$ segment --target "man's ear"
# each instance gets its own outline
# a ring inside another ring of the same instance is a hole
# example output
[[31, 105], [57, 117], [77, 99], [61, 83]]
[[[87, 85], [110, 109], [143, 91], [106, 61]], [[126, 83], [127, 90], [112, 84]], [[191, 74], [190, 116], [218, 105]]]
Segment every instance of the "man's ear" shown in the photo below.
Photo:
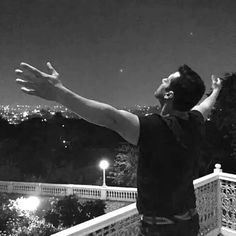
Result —
[[165, 99], [167, 100], [175, 98], [174, 97], [174, 92], [173, 91], [169, 91], [165, 93], [164, 98]]

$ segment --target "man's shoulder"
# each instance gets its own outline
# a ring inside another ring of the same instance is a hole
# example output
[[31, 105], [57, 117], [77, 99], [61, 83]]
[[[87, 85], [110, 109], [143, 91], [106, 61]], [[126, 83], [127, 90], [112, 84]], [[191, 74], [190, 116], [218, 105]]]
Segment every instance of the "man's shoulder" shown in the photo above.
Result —
[[197, 110], [193, 109], [194, 110], [190, 110], [188, 113], [191, 119], [192, 118], [193, 118], [197, 120], [201, 123], [204, 123], [204, 118], [201, 112]]

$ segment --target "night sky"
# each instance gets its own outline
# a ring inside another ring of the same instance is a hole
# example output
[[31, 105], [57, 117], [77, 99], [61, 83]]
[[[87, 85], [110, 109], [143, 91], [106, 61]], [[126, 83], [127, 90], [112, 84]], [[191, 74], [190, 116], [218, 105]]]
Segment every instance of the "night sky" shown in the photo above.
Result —
[[46, 62], [50, 61], [60, 74], [63, 83], [74, 91], [85, 97], [108, 103], [117, 107], [140, 105], [154, 105], [156, 101], [153, 95], [154, 91], [164, 77], [177, 70], [178, 66], [184, 63], [188, 65], [198, 72], [206, 82], [208, 89], [210, 85], [210, 77], [212, 73], [219, 76], [226, 72], [236, 72], [236, 0], [120, 0], [0, 0], [0, 104], [25, 104], [29, 105], [42, 104], [51, 104], [39, 98], [33, 97], [22, 93], [15, 82], [16, 77], [14, 71], [22, 60], [46, 72]]

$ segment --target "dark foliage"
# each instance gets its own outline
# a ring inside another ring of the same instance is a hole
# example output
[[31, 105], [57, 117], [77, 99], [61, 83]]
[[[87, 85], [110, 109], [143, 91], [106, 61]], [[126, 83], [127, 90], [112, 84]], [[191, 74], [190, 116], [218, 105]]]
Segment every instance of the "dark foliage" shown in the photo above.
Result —
[[207, 137], [206, 135], [205, 157], [208, 156], [209, 161], [207, 166], [211, 171], [214, 167], [214, 164], [218, 162], [223, 165], [223, 171], [232, 173], [236, 174], [236, 154], [234, 146], [236, 139], [235, 133], [236, 129], [236, 73], [226, 73], [222, 79], [222, 88], [218, 97], [216, 103], [212, 112], [209, 120], [206, 124], [207, 132], [206, 131]]
[[40, 215], [38, 211], [34, 212], [30, 212], [24, 211], [17, 207], [16, 200], [19, 196], [18, 195], [0, 194], [0, 235], [19, 236], [48, 236], [64, 229], [83, 222], [92, 219], [105, 213], [106, 206], [104, 201], [100, 200], [90, 201], [81, 200], [75, 195], [66, 196], [62, 198], [51, 198], [47, 203], [47, 210], [39, 210], [44, 213]]
[[62, 227], [56, 228], [50, 223], [45, 223], [45, 219], [41, 219], [37, 216], [33, 214], [29, 214], [16, 208], [15, 203], [15, 199], [19, 196], [6, 194], [1, 193], [0, 196], [0, 235], [19, 236], [48, 236], [59, 231], [63, 229]]
[[[114, 158], [114, 147], [122, 140], [120, 136], [109, 130], [89, 123], [81, 119], [67, 119], [57, 114], [47, 119], [40, 117], [33, 117], [17, 125], [10, 125], [5, 122], [2, 126], [3, 133], [5, 134], [0, 141], [0, 180], [7, 180], [30, 181], [60, 183], [67, 183], [94, 184], [101, 175], [101, 170], [97, 168], [99, 160], [105, 156], [112, 161]], [[88, 172], [88, 168], [94, 169]]]
[[139, 149], [136, 147], [127, 143], [121, 143], [119, 147], [117, 149], [117, 155], [116, 155], [112, 169], [110, 172], [110, 177], [112, 180], [112, 185], [124, 187], [136, 187], [137, 175], [137, 165], [138, 161]]
[[60, 200], [53, 201], [52, 204], [51, 208], [45, 215], [45, 220], [50, 223], [57, 227], [61, 225], [65, 227], [69, 227], [86, 221], [90, 219], [94, 218], [105, 213], [105, 202], [100, 200], [94, 201], [89, 201], [83, 202], [83, 203], [79, 201], [78, 197], [74, 195], [69, 195], [71, 196], [67, 196]]

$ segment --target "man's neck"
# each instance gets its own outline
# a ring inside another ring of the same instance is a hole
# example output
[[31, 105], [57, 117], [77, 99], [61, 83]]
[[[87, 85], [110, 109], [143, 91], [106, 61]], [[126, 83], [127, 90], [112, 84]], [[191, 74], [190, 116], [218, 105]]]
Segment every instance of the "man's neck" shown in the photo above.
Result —
[[164, 117], [169, 116], [173, 113], [173, 111], [172, 106], [171, 106], [167, 103], [163, 103], [165, 104], [161, 104], [161, 110], [160, 115]]
[[179, 117], [183, 119], [188, 119], [188, 112], [184, 112], [173, 109], [172, 106], [169, 105], [165, 103], [161, 108], [161, 110], [160, 115], [164, 117], [166, 117], [174, 115]]

